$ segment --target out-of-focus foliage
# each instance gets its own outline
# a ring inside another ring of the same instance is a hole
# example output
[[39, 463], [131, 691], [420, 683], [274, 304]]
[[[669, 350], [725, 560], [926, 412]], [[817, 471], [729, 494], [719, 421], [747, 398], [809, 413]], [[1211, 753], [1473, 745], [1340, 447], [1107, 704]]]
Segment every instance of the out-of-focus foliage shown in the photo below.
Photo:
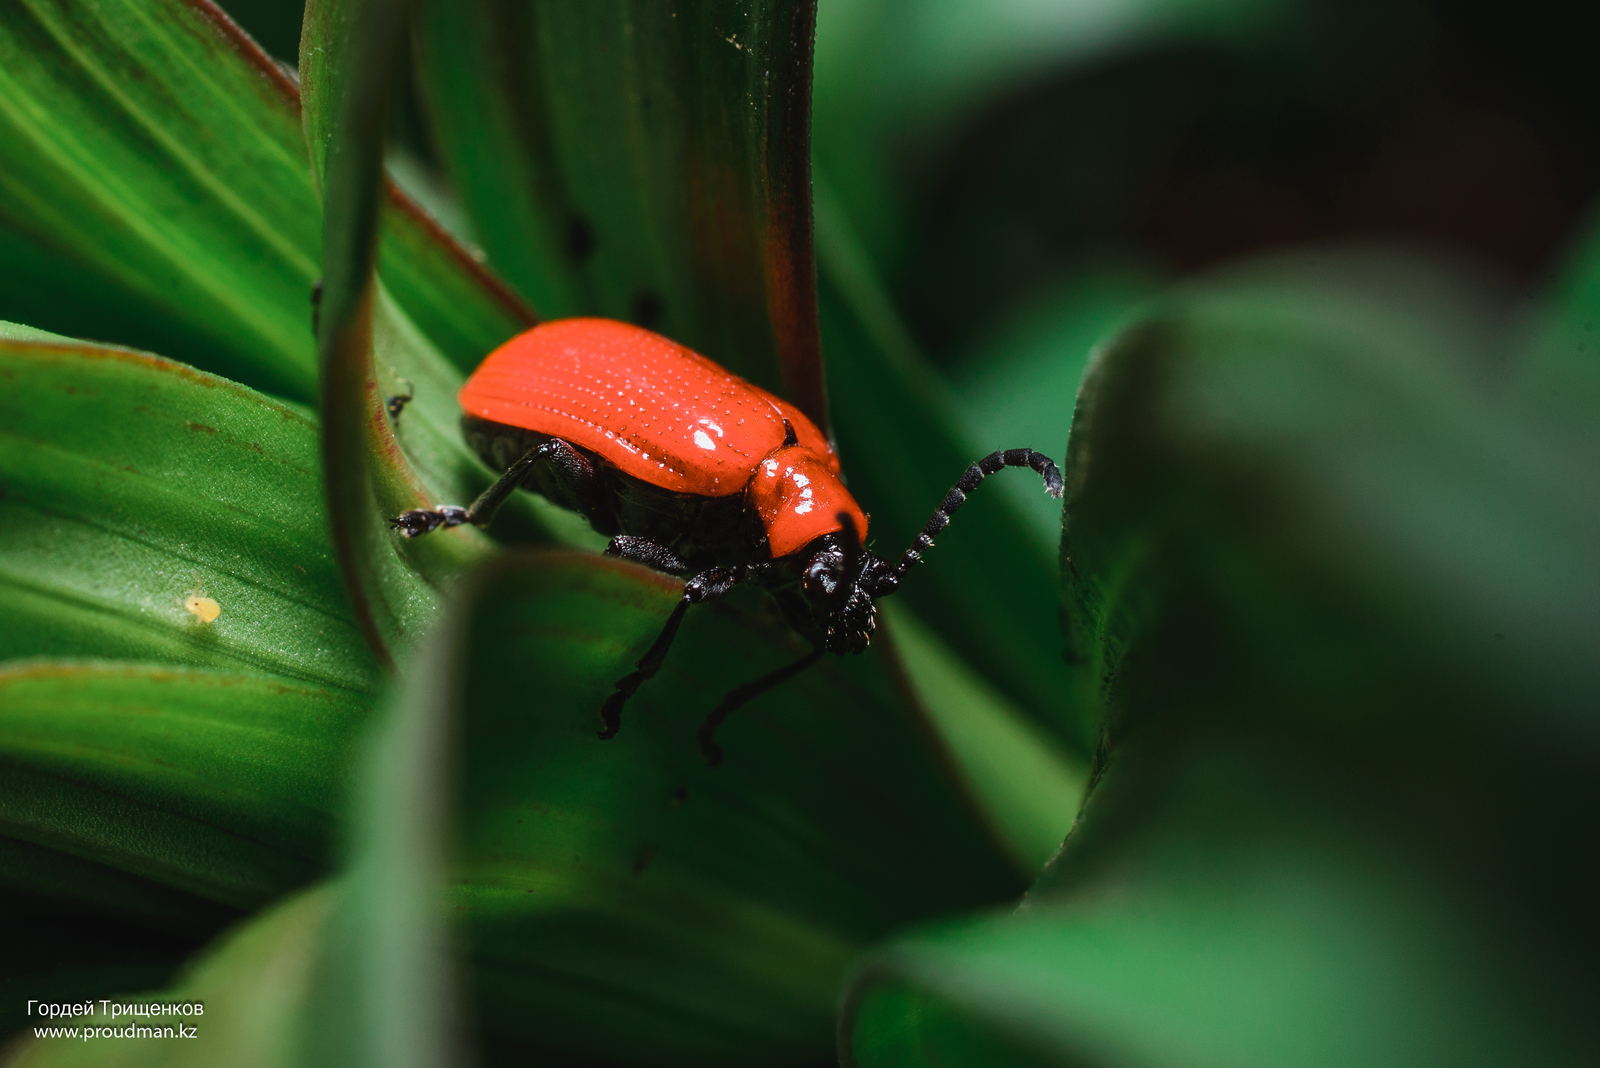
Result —
[[[1596, 731], [1597, 246], [1584, 219], [1600, 181], [1599, 108], [1582, 77], [1600, 17], [1575, 5], [1277, 0], [582, 2], [571, 0], [232, 2], [277, 65], [205, 0], [24, 0], [0, 12], [0, 317], [0, 426], [0, 987], [10, 1028], [27, 1002], [149, 991], [208, 1003], [199, 1042], [35, 1041], [7, 1052], [23, 1064], [804, 1064], [917, 1065], [1563, 1064], [1593, 1061]], [[492, 528], [401, 543], [382, 520], [418, 502], [465, 502], [492, 477], [459, 440], [454, 391], [484, 353], [535, 319], [603, 313], [651, 324], [828, 419], [880, 553], [898, 554], [971, 459], [1019, 444], [1068, 460], [1066, 513], [1018, 471], [987, 482], [890, 602], [869, 656], [824, 664], [732, 717], [716, 770], [695, 755], [693, 731], [721, 693], [803, 651], [756, 595], [698, 611], [611, 743], [593, 739], [597, 703], [645, 649], [681, 590], [677, 580], [597, 557], [583, 523], [523, 493]], [[491, 560], [498, 541], [545, 544]]]
[[1594, 858], [1567, 847], [1596, 829], [1596, 648], [1600, 643], [1600, 464], [1517, 406], [1483, 345], [1486, 293], [1452, 288], [1416, 262], [1327, 256], [1240, 268], [1165, 304], [1098, 357], [1079, 399], [1070, 454], [1062, 600], [1082, 694], [1102, 707], [1107, 732], [1098, 785], [1068, 844], [1013, 915], [929, 930], [870, 956], [852, 993], [843, 1032], [856, 1064], [1583, 1064], [1596, 1047], [1590, 1004]]

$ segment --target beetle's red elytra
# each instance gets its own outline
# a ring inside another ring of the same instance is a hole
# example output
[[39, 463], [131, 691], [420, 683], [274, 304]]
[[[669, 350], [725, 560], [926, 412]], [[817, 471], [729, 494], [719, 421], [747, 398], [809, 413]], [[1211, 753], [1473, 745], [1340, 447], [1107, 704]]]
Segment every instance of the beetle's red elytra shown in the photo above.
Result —
[[447, 505], [404, 512], [390, 524], [407, 538], [465, 522], [484, 526], [515, 488], [526, 488], [583, 514], [597, 531], [612, 537], [606, 553], [687, 577], [684, 596], [635, 670], [622, 678], [601, 706], [601, 739], [616, 735], [624, 703], [662, 664], [689, 605], [722, 597], [738, 583], [756, 584], [773, 596], [791, 624], [814, 645], [811, 654], [726, 694], [698, 732], [702, 753], [714, 765], [721, 757], [713, 732], [729, 712], [816, 662], [824, 652], [859, 653], [867, 647], [876, 624], [875, 600], [892, 592], [976, 486], [1004, 466], [1027, 466], [1040, 473], [1051, 496], [1061, 497], [1062, 479], [1053, 461], [1029, 448], [998, 451], [970, 466], [896, 565], [864, 550], [868, 518], [841, 480], [839, 458], [821, 430], [797, 408], [668, 338], [612, 319], [582, 318], [545, 323], [513, 338], [488, 356], [460, 390], [464, 433], [472, 448], [502, 476], [469, 507]]
[[847, 510], [864, 536], [868, 519], [839, 480], [839, 460], [819, 428], [799, 410], [688, 349], [640, 327], [606, 319], [570, 319], [546, 324], [516, 337], [489, 355], [459, 392], [458, 399], [468, 417], [566, 440], [638, 480], [677, 493], [714, 498], [743, 494], [761, 519], [772, 556], [786, 556], [821, 536], [841, 529], [836, 514]]

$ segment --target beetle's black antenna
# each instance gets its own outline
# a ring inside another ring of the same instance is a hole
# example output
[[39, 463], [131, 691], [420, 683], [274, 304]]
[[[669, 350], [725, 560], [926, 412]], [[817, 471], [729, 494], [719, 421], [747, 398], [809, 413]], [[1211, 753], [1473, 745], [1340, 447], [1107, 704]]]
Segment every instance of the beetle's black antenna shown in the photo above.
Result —
[[836, 514], [836, 518], [847, 535], [842, 549], [845, 562], [844, 574], [852, 577], [856, 575], [862, 552], [862, 542], [861, 533], [857, 530], [853, 517], [849, 512], [841, 510]]
[[997, 451], [971, 465], [943, 500], [921, 532], [906, 551], [892, 573], [896, 581], [921, 559], [922, 554], [934, 545], [933, 538], [945, 529], [951, 517], [965, 502], [968, 495], [987, 477], [1006, 467], [1030, 467], [1042, 476], [1047, 493], [1053, 498], [1061, 498], [1064, 487], [1063, 479], [1056, 465], [1046, 456], [1028, 448]]

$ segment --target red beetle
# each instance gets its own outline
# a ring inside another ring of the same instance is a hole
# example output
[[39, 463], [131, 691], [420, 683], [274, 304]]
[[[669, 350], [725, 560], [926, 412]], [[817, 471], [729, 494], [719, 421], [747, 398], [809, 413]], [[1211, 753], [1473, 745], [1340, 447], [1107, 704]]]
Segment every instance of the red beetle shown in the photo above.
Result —
[[661, 666], [689, 605], [721, 598], [738, 582], [766, 588], [814, 650], [799, 660], [730, 692], [708, 716], [699, 733], [700, 749], [712, 765], [721, 758], [712, 734], [727, 713], [814, 663], [825, 653], [861, 653], [876, 626], [875, 599], [893, 592], [976, 485], [1004, 466], [1028, 466], [1040, 473], [1051, 496], [1062, 495], [1062, 478], [1050, 459], [1029, 449], [1001, 450], [970, 466], [896, 565], [863, 550], [868, 518], [842, 483], [838, 458], [820, 429], [798, 409], [690, 350], [646, 329], [611, 320], [587, 318], [548, 322], [513, 338], [488, 356], [459, 392], [465, 438], [488, 465], [505, 473], [468, 508], [450, 505], [402, 513], [391, 525], [407, 538], [463, 523], [486, 525], [502, 502], [520, 485], [584, 515], [598, 532], [612, 537], [606, 553], [688, 578], [683, 598], [635, 670], [619, 680], [600, 710], [602, 740], [616, 735], [624, 702]]

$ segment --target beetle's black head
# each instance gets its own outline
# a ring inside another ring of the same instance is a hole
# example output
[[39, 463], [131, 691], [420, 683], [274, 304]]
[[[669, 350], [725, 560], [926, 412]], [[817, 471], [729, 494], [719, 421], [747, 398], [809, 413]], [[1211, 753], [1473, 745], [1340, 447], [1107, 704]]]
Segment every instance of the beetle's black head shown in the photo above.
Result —
[[824, 637], [825, 648], [834, 654], [861, 653], [866, 649], [876, 628], [875, 598], [893, 591], [897, 583], [891, 568], [884, 560], [862, 549], [853, 525], [847, 522], [845, 530], [824, 536], [813, 543], [801, 573], [801, 586], [815, 625]]

